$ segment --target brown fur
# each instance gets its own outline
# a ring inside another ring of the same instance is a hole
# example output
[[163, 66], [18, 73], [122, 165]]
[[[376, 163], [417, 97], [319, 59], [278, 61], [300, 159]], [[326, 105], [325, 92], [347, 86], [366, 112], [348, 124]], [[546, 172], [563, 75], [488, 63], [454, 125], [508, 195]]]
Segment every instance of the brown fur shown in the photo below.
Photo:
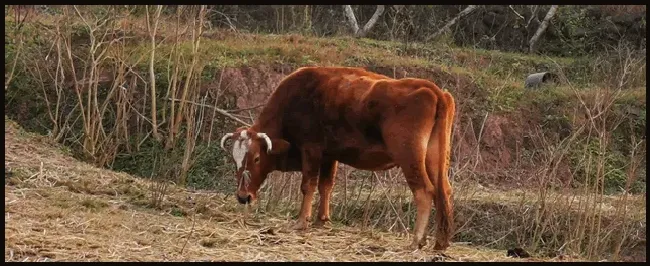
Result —
[[[397, 166], [401, 167], [414, 196], [418, 210], [413, 247], [420, 247], [426, 243], [426, 227], [433, 202], [437, 209], [436, 222], [437, 228], [435, 249], [447, 249], [453, 230], [453, 211], [451, 203], [451, 189], [448, 178], [451, 130], [454, 118], [455, 104], [452, 96], [427, 80], [408, 78], [396, 80], [358, 68], [332, 67], [305, 67], [297, 70], [282, 81], [270, 98], [254, 125], [249, 128], [238, 128], [235, 137], [244, 129], [254, 134], [258, 132], [266, 133], [273, 141], [273, 150], [268, 155], [265, 151], [265, 141], [255, 137], [246, 156], [248, 162], [259, 156], [261, 162], [244, 166], [251, 174], [251, 185], [246, 189], [237, 191], [240, 196], [250, 195], [255, 199], [257, 190], [271, 170], [303, 172], [303, 202], [297, 228], [306, 228], [311, 215], [311, 204], [317, 184], [321, 199], [317, 223], [329, 221], [329, 202], [338, 161], [359, 169], [370, 170], [385, 170]], [[243, 169], [236, 173], [239, 181]]]

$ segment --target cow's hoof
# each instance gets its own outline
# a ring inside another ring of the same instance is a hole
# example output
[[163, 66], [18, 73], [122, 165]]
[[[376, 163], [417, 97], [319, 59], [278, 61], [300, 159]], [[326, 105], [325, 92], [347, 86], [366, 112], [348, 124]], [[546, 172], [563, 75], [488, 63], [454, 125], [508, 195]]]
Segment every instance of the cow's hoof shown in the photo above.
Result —
[[439, 252], [432, 257], [431, 262], [445, 262], [451, 260], [449, 259], [454, 260], [454, 258], [445, 254], [441, 252]]
[[332, 228], [332, 224], [330, 220], [328, 219], [323, 220], [319, 219], [315, 221], [314, 226], [317, 227], [328, 229], [330, 229]]
[[423, 238], [423, 239], [419, 241], [415, 240], [407, 247], [407, 250], [411, 250], [414, 251], [420, 249], [422, 249], [425, 245], [426, 247], [427, 242], [426, 238]]
[[292, 227], [293, 230], [305, 230], [309, 227], [306, 221], [302, 220], [297, 222]]
[[449, 243], [442, 244], [438, 242], [436, 242], [436, 244], [434, 246], [434, 250], [439, 251], [443, 251], [445, 250], [450, 246]]
[[404, 247], [404, 250], [409, 251], [414, 251], [418, 250], [418, 245], [417, 245], [413, 243], [410, 244]]

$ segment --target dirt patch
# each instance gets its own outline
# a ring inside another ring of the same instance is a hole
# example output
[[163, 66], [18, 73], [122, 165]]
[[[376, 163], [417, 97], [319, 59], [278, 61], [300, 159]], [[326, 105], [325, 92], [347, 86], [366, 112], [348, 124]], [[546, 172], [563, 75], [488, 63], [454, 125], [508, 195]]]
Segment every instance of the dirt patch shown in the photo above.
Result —
[[[271, 64], [269, 65], [258, 65], [253, 67], [249, 66], [243, 67], [231, 67], [225, 68], [215, 76], [221, 75], [221, 83], [219, 87], [218, 81], [212, 82], [209, 86], [221, 89], [234, 98], [237, 108], [243, 109], [264, 104], [269, 97], [284, 77], [292, 72], [295, 69], [289, 65], [283, 64]], [[258, 108], [255, 112], [259, 112]]]
[[[493, 168], [503, 168], [509, 166], [511, 159], [511, 155], [509, 150], [505, 143], [505, 138], [504, 129], [508, 126], [513, 126], [507, 118], [497, 115], [489, 115], [485, 121], [485, 125], [481, 141], [484, 148], [482, 151], [482, 156], [484, 159], [486, 164], [488, 164]], [[508, 137], [521, 137], [516, 135], [508, 135]]]

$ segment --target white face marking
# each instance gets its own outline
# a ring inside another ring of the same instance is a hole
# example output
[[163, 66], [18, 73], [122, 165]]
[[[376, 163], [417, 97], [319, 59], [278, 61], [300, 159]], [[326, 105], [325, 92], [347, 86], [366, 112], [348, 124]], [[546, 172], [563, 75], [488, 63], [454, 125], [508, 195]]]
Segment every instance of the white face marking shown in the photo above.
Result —
[[233, 157], [235, 161], [238, 171], [243, 165], [243, 161], [247, 152], [252, 141], [248, 136], [246, 130], [243, 130], [240, 135], [242, 137], [233, 143]]
[[245, 158], [245, 154], [247, 153], [248, 149], [248, 145], [244, 142], [240, 140], [238, 140], [234, 142], [233, 147], [233, 157], [235, 161], [238, 170], [242, 167], [243, 163], [243, 159]]

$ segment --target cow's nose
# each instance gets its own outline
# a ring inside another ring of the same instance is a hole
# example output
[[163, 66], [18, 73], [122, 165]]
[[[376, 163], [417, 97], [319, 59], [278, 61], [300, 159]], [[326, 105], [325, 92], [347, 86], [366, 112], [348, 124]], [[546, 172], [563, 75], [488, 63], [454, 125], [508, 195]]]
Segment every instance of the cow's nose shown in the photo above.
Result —
[[249, 204], [251, 200], [251, 196], [250, 195], [244, 196], [246, 197], [242, 197], [238, 195], [237, 194], [237, 199], [240, 204]]

